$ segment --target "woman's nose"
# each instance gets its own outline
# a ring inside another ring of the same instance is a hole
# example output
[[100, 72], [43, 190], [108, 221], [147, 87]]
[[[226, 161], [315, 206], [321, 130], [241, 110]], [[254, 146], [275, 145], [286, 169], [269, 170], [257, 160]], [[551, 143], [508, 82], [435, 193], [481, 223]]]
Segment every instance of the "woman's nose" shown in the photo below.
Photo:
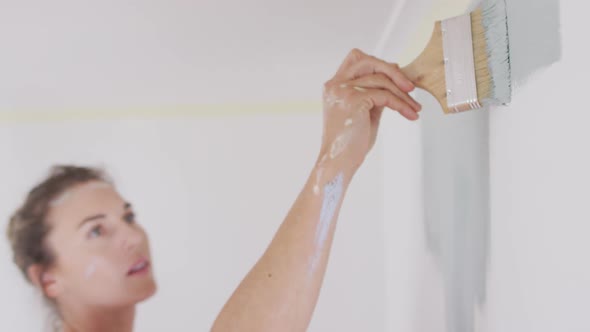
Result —
[[141, 244], [142, 238], [141, 232], [135, 229], [129, 227], [125, 227], [127, 228], [121, 230], [120, 235], [120, 240], [121, 248], [125, 251], [133, 251]]

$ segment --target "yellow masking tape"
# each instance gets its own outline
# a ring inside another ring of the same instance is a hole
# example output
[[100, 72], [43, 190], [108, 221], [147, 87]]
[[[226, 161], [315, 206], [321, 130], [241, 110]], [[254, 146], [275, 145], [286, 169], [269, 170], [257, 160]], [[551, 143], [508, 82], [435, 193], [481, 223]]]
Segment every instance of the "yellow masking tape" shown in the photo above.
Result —
[[197, 117], [236, 116], [258, 114], [295, 114], [320, 112], [323, 104], [319, 101], [294, 101], [292, 102], [262, 103], [239, 103], [217, 104], [185, 105], [132, 108], [82, 108], [66, 110], [58, 109], [4, 111], [0, 111], [0, 123], [11, 122], [46, 122], [76, 120], [97, 120], [127, 118], [164, 117], [186, 116]]

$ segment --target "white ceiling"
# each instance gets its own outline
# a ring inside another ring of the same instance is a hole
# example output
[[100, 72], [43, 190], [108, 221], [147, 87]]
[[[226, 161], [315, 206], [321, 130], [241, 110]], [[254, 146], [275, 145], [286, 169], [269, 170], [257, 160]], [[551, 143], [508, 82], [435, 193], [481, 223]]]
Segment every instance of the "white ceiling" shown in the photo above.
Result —
[[32, 0], [0, 1], [0, 38], [2, 49], [0, 56], [0, 110], [7, 111], [25, 108], [44, 109], [152, 106], [233, 102], [251, 102], [314, 99], [320, 98], [322, 83], [331, 76], [350, 48], [357, 47], [372, 53], [390, 16], [396, 0], [326, 0], [184, 1], [180, 0], [140, 1], [104, 0], [100, 1]]

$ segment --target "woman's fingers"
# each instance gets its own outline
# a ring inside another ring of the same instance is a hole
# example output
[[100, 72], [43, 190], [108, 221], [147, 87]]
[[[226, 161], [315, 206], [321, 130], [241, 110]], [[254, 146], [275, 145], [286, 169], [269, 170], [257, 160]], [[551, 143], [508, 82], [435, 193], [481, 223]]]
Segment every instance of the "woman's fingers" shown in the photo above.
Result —
[[365, 54], [361, 51], [360, 50], [355, 48], [350, 51], [338, 69], [334, 77], [335, 78], [344, 78], [345, 74], [352, 65], [361, 60], [361, 59]]
[[404, 92], [408, 93], [414, 90], [415, 89], [415, 85], [406, 75], [402, 70], [397, 63], [391, 63], [385, 62], [385, 64], [390, 66], [392, 69], [393, 74], [391, 74], [395, 77], [394, 81]]
[[388, 91], [379, 89], [368, 89], [351, 87], [356, 91], [353, 97], [356, 101], [355, 104], [359, 105], [359, 109], [369, 111], [378, 108], [387, 107], [398, 112], [403, 116], [409, 120], [416, 120], [419, 118], [418, 113], [414, 111], [412, 107], [400, 98]]
[[401, 70], [398, 65], [386, 62], [373, 56], [370, 56], [357, 49], [353, 49], [348, 55], [336, 73], [335, 78], [344, 81], [354, 80], [355, 79], [370, 74], [381, 73], [389, 77], [403, 92], [410, 92], [415, 88], [414, 84], [409, 80]]
[[421, 109], [421, 105], [417, 102], [407, 93], [403, 91], [395, 84], [389, 78], [389, 77], [383, 74], [375, 74], [373, 75], [367, 75], [347, 83], [346, 84], [353, 86], [364, 88], [381, 89], [386, 90], [390, 92], [398, 97], [403, 101], [412, 107], [414, 111], [419, 112]]

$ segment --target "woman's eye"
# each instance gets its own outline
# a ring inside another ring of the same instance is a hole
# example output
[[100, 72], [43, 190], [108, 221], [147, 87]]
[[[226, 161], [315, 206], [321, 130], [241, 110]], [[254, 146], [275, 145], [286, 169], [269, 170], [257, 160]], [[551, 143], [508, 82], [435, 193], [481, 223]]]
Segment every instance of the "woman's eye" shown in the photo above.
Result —
[[94, 238], [98, 237], [102, 235], [102, 229], [101, 225], [96, 225], [90, 230], [89, 235], [90, 238]]
[[124, 220], [128, 223], [134, 223], [135, 221], [135, 214], [133, 213], [129, 213], [124, 216]]

